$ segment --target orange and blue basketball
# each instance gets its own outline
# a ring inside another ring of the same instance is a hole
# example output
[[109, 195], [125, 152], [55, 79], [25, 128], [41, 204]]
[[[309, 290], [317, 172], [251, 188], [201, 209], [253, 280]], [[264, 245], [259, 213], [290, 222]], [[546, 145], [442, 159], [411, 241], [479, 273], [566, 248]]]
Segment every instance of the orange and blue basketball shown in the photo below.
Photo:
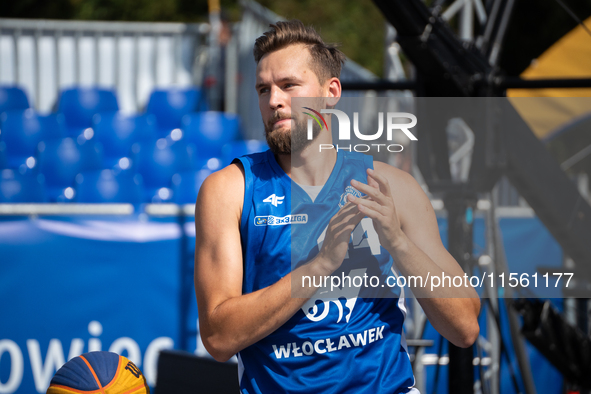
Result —
[[111, 352], [99, 351], [86, 353], [70, 360], [59, 369], [52, 379], [46, 394], [69, 394], [73, 393], [98, 394], [149, 394], [149, 388], [141, 371], [127, 358]]

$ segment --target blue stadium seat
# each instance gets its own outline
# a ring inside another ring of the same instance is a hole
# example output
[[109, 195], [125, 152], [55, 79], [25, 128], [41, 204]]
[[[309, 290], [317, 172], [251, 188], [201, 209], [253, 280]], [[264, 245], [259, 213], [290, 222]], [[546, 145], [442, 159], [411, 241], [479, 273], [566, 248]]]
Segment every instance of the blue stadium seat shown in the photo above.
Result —
[[236, 158], [249, 154], [266, 151], [268, 149], [268, 145], [265, 141], [257, 140], [236, 140], [238, 141], [233, 141], [226, 144], [222, 147], [222, 164], [224, 167], [230, 164]]
[[6, 149], [6, 144], [2, 141], [0, 139], [0, 170], [6, 168], [8, 168], [8, 163]]
[[75, 178], [78, 173], [102, 168], [102, 160], [101, 153], [97, 146], [90, 141], [86, 141], [82, 146], [68, 136], [67, 138], [43, 141], [38, 144], [38, 170], [44, 176], [48, 198], [51, 202], [58, 201], [71, 201], [74, 196], [72, 193]]
[[234, 140], [239, 137], [240, 131], [240, 124], [239, 117], [236, 115], [212, 111], [205, 111], [207, 112], [193, 113], [185, 116], [182, 121], [183, 141], [194, 144], [196, 148], [196, 152], [199, 158], [222, 157], [222, 148], [225, 144]]
[[129, 172], [119, 171], [115, 171], [111, 169], [104, 169], [80, 173], [76, 177], [75, 197], [74, 200], [81, 203], [130, 203], [138, 206], [142, 201], [142, 188], [140, 182], [140, 177], [132, 177]]
[[30, 107], [29, 102], [25, 93], [22, 89], [12, 86], [0, 86], [0, 113], [11, 110], [22, 110], [26, 109]]
[[94, 134], [93, 141], [102, 146], [105, 163], [105, 167], [112, 167], [116, 165], [122, 157], [131, 157], [131, 149], [134, 143], [144, 143], [156, 140], [155, 121], [154, 116], [146, 114], [137, 116], [131, 116], [125, 115], [119, 112], [109, 112], [105, 113], [96, 114], [93, 119], [93, 124]]
[[10, 169], [0, 170], [0, 203], [40, 203], [45, 202], [45, 195], [43, 185], [39, 180], [38, 177], [31, 174], [21, 174], [17, 171]]
[[169, 189], [172, 176], [177, 173], [189, 170], [191, 169], [191, 158], [189, 149], [184, 143], [174, 143], [167, 138], [162, 138], [149, 144], [135, 144], [133, 148], [134, 154], [133, 159], [135, 170], [142, 176], [144, 187], [144, 201], [149, 202], [169, 202], [172, 197], [172, 191]]
[[194, 87], [189, 89], [180, 89], [156, 90], [152, 92], [146, 110], [147, 113], [155, 115], [156, 119], [159, 136], [165, 136], [172, 130], [176, 128], [181, 128], [181, 121], [184, 115], [196, 111], [203, 110], [204, 101], [202, 91]]
[[66, 126], [69, 136], [76, 137], [82, 133], [87, 128], [92, 127], [92, 120], [94, 115], [99, 112], [118, 111], [119, 107], [117, 101], [114, 91], [110, 90], [95, 88], [75, 88], [62, 91], [59, 100], [58, 112], [64, 114], [65, 118]]
[[68, 137], [67, 133], [65, 120], [65, 116], [60, 113], [53, 113], [46, 115], [38, 115], [38, 118], [41, 123], [43, 134], [43, 139], [58, 139]]
[[172, 180], [173, 201], [177, 204], [195, 204], [199, 190], [204, 181], [213, 171], [206, 169], [196, 171], [187, 171], [173, 175]]
[[6, 144], [9, 166], [13, 168], [17, 168], [26, 162], [28, 158], [34, 156], [38, 143], [47, 139], [63, 137], [63, 129], [56, 114], [45, 116], [40, 116], [32, 109], [23, 110], [13, 110], [5, 112], [0, 115], [0, 133], [1, 137]]

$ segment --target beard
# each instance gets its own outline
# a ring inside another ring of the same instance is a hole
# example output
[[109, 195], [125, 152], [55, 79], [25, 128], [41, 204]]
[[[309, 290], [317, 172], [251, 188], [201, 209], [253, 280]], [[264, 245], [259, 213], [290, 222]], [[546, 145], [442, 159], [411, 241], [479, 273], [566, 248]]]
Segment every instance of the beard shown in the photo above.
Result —
[[[305, 148], [317, 137], [322, 128], [315, 122], [312, 123], [313, 139], [308, 141], [307, 134], [307, 122], [303, 117], [291, 116], [279, 112], [275, 112], [269, 121], [264, 123], [266, 140], [269, 147], [274, 154], [289, 154], [301, 152]], [[273, 131], [273, 124], [278, 121], [284, 119], [291, 119], [291, 131], [287, 131], [279, 129]]]

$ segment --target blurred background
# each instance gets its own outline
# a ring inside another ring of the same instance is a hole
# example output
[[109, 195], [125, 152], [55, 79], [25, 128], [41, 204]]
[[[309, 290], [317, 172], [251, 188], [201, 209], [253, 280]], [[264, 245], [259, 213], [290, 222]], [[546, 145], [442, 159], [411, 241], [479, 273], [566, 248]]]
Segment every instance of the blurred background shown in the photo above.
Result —
[[[348, 59], [341, 76], [345, 97], [364, 99], [387, 97], [396, 101], [396, 109], [417, 114], [419, 143], [381, 159], [412, 174], [429, 194], [437, 215], [443, 241], [468, 273], [493, 267], [495, 273], [557, 274], [575, 271], [576, 288], [564, 289], [558, 280], [552, 298], [533, 296], [523, 289], [500, 293], [495, 288], [484, 294], [480, 338], [470, 350], [455, 350], [432, 329], [416, 301], [410, 301], [405, 329], [417, 384], [421, 392], [542, 393], [588, 392], [591, 385], [591, 346], [589, 340], [589, 274], [591, 227], [588, 178], [591, 170], [591, 0], [495, 0], [315, 1], [59, 0], [24, 0], [0, 6], [0, 393], [44, 393], [55, 371], [67, 360], [86, 351], [108, 350], [125, 355], [137, 364], [157, 393], [235, 390], [236, 360], [220, 366], [210, 359], [200, 341], [193, 285], [194, 205], [200, 185], [209, 174], [229, 164], [236, 156], [266, 150], [254, 82], [253, 42], [273, 21], [296, 18], [315, 27], [326, 41], [338, 43]], [[468, 98], [447, 107], [441, 97]], [[467, 102], [484, 103], [472, 112], [466, 113]]]

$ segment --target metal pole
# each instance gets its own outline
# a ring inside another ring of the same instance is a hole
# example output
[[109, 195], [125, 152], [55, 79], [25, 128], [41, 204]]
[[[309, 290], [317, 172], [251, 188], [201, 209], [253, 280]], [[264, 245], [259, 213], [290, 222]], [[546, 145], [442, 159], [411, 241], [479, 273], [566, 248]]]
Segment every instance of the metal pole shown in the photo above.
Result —
[[75, 34], [75, 41], [73, 54], [74, 56], [74, 83], [79, 86], [81, 82], [81, 69], [80, 65], [81, 61], [80, 50], [80, 37], [82, 33], [79, 29]]
[[513, 8], [514, 4], [514, 0], [507, 0], [499, 25], [498, 30], [491, 48], [489, 59], [489, 64], [492, 66], [496, 66], [500, 53], [502, 46], [502, 42], [507, 29]]
[[36, 75], [35, 87], [35, 91], [31, 95], [33, 98], [34, 104], [33, 104], [36, 109], [39, 110], [41, 91], [41, 78], [41, 58], [39, 48], [39, 43], [41, 36], [41, 30], [37, 29], [36, 30], [33, 38], [34, 42], [34, 52], [35, 60], [34, 60]]
[[[459, 191], [448, 193], [445, 197], [445, 206], [448, 212], [448, 249], [450, 253], [462, 267], [464, 271], [470, 274], [473, 246], [473, 214], [477, 199], [474, 194]], [[474, 389], [473, 346], [466, 348], [460, 348], [449, 342], [448, 350], [449, 358], [449, 364], [448, 371], [449, 375], [448, 382], [449, 392], [456, 394], [472, 394]]]
[[114, 46], [113, 65], [114, 69], [113, 70], [113, 84], [114, 88], [117, 92], [117, 94], [120, 94], [119, 83], [119, 46], [121, 34], [119, 31], [114, 37]]
[[234, 33], [232, 36], [226, 47], [226, 57], [225, 77], [225, 98], [224, 102], [225, 106], [222, 110], [229, 113], [237, 113], [238, 109], [238, 93], [237, 89], [238, 69], [238, 41]]
[[180, 55], [181, 45], [181, 34], [176, 34], [172, 36], [173, 53], [172, 58], [172, 63], [171, 67], [173, 75], [172, 76], [172, 80], [175, 85], [178, 85], [179, 81], [179, 75], [178, 64], [182, 64]]
[[[516, 311], [511, 305], [512, 295], [512, 291], [511, 287], [505, 287], [502, 301], [505, 305], [507, 312], [511, 336], [515, 354], [517, 359], [523, 382], [526, 394], [532, 394], [536, 393], [535, 386], [532, 375], [527, 352], [525, 346], [523, 336], [520, 331], [520, 325]], [[497, 266], [495, 271], [507, 273], [509, 272], [502, 241], [502, 237], [498, 223], [498, 219], [494, 210], [494, 204], [491, 205], [495, 219], [492, 223], [494, 226], [495, 236], [497, 240], [495, 253]]]
[[[576, 302], [577, 317], [577, 321], [576, 325], [581, 329], [584, 334], [591, 335], [591, 330], [589, 304], [589, 299], [585, 298], [578, 298]], [[585, 200], [589, 201], [589, 180], [586, 174], [583, 173], [578, 175], [577, 182], [578, 188], [580, 193], [585, 199]]]
[[19, 47], [18, 42], [20, 38], [21, 34], [21, 30], [19, 29], [15, 29], [14, 34], [13, 42], [14, 50], [13, 49], [14, 57], [14, 69], [15, 85], [19, 85], [20, 80], [19, 63]]
[[[499, 303], [497, 289], [493, 287], [487, 289], [489, 298], [490, 306], [487, 310], [487, 329], [489, 341], [492, 347], [490, 353], [491, 363], [489, 372], [490, 378], [490, 392], [493, 394], [498, 394], [500, 390], [499, 374], [500, 370], [500, 359], [501, 355], [500, 350], [500, 333], [494, 315], [499, 309]], [[498, 240], [496, 235], [495, 226], [496, 217], [495, 213], [496, 203], [494, 187], [492, 192], [487, 193], [490, 206], [486, 213], [486, 249], [490, 259], [489, 266], [482, 269], [488, 270], [496, 276], [495, 262], [497, 258], [496, 252]]]
[[481, 53], [485, 56], [491, 45], [491, 40], [498, 16], [501, 9], [501, 5], [504, 0], [494, 0], [491, 10], [489, 14], [483, 36], [483, 40], [481, 49]]
[[473, 21], [474, 17], [473, 4], [473, 0], [465, 0], [460, 15], [460, 39], [467, 41], [473, 41]]
[[133, 61], [133, 66], [132, 85], [133, 83], [132, 90], [135, 100], [135, 111], [137, 112], [140, 108], [138, 88], [139, 60], [139, 41], [140, 33], [136, 33], [134, 36], [133, 47], [133, 56], [132, 63]]
[[158, 85], [158, 58], [160, 35], [156, 34], [153, 39], [154, 43], [153, 50], [152, 66], [153, 78], [153, 83], [154, 89], [156, 89]]
[[[425, 353], [425, 346], [416, 347], [415, 354], [415, 358], [412, 364], [412, 368], [414, 372], [415, 380], [415, 388], [422, 393], [426, 393], [426, 375], [425, 366], [423, 361], [423, 357]], [[412, 299], [414, 331], [413, 338], [417, 339], [421, 339], [423, 334], [427, 319], [425, 314], [417, 299], [414, 296]]]
[[99, 43], [101, 36], [102, 38], [102, 33], [100, 32], [96, 32], [94, 36], [94, 65], [95, 63], [94, 70], [94, 85], [97, 86], [99, 85], [100, 68], [99, 55]]
[[220, 9], [220, 0], [208, 0], [210, 25], [211, 25], [209, 45], [209, 56], [206, 76], [210, 78], [210, 86], [206, 87], [209, 93], [209, 100], [212, 110], [221, 111], [220, 104], [221, 97], [220, 86], [220, 53], [219, 36], [221, 28]]
[[57, 30], [54, 36], [55, 58], [55, 70], [56, 96], [56, 100], [59, 100], [61, 84], [60, 65], [60, 52], [59, 47], [60, 41], [62, 34], [62, 30]]

